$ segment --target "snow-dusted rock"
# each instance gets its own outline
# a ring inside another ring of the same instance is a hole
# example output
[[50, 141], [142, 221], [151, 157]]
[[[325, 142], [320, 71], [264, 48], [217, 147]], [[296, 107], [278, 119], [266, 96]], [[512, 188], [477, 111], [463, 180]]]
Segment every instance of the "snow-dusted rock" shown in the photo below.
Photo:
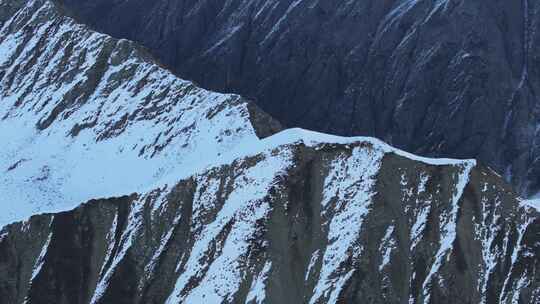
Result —
[[65, 16], [48, 0], [13, 1], [0, 2], [0, 10], [13, 10], [10, 16], [0, 16], [0, 157], [0, 226], [12, 221], [21, 220], [37, 212], [49, 212], [66, 210], [92, 198], [127, 194], [163, 182], [170, 176], [177, 178], [205, 166], [240, 143], [258, 140], [256, 127], [252, 121], [262, 128], [272, 129], [273, 122], [238, 96], [214, 93], [199, 88], [190, 82], [179, 79], [153, 61], [141, 48], [126, 40], [118, 40], [95, 32]]
[[341, 138], [294, 129], [268, 137], [252, 147], [232, 152], [219, 164], [171, 185], [121, 198], [91, 201], [70, 212], [32, 217], [29, 221], [5, 227], [0, 245], [0, 268], [5, 270], [0, 276], [0, 296], [16, 304], [27, 298], [28, 303], [315, 303], [361, 302], [367, 299], [373, 303], [536, 303], [540, 294], [538, 266], [540, 248], [540, 221], [536, 209], [520, 207], [520, 201], [507, 185], [492, 171], [471, 161], [434, 160], [415, 157], [370, 138]]
[[468, 1], [444, 0], [355, 0], [348, 1], [294, 0], [246, 0], [224, 1], [200, 0], [121, 0], [52, 0], [61, 4], [79, 20], [116, 37], [127, 38], [143, 45], [178, 74], [215, 90], [252, 96], [263, 109], [284, 124], [343, 135], [358, 134], [375, 136], [405, 150], [427, 155], [461, 158], [476, 158], [487, 164], [513, 184], [518, 193], [531, 196], [540, 190], [540, 69], [540, 31], [540, 2], [531, 0], [504, 1], [500, 0]]
[[280, 126], [238, 96], [212, 93], [173, 76], [157, 64], [133, 43], [98, 34], [64, 16], [58, 8], [46, 0], [0, 0], [0, 139], [4, 145], [0, 152], [0, 225], [40, 212], [65, 211], [38, 215], [0, 228], [0, 303], [326, 303], [536, 303], [540, 301], [540, 222], [537, 210], [526, 205], [497, 174], [471, 160], [427, 159], [398, 150], [370, 137], [343, 138], [293, 128], [274, 134]]

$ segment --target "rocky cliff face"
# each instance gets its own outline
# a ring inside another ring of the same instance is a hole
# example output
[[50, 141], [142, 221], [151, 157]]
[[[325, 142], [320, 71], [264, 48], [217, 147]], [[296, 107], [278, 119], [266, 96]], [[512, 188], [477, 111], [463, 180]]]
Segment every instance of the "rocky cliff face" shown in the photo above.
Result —
[[[346, 303], [535, 303], [540, 301], [540, 221], [538, 211], [525, 205], [499, 175], [474, 161], [423, 158], [392, 148], [376, 139], [364, 137], [346, 138], [294, 129], [280, 131], [279, 123], [239, 96], [209, 92], [171, 74], [134, 43], [98, 33], [66, 16], [62, 8], [47, 0], [0, 0], [0, 138], [4, 144], [0, 152], [0, 304], [31, 303]], [[40, 212], [25, 221], [14, 222]]]
[[134, 192], [157, 183], [164, 183], [168, 177], [186, 175], [216, 159], [220, 155], [243, 143], [255, 141], [280, 129], [278, 124], [239, 96], [213, 93], [199, 88], [192, 83], [177, 78], [154, 62], [141, 48], [126, 40], [117, 40], [103, 34], [97, 33], [63, 15], [53, 3], [46, 1], [10, 1], [0, 1], [0, 138], [2, 145], [0, 152], [0, 226], [15, 220], [21, 220], [37, 212], [49, 212], [71, 209], [81, 202], [98, 197], [121, 195]]
[[322, 136], [297, 130], [289, 130], [271, 137], [245, 155], [168, 186], [121, 198], [91, 201], [70, 212], [34, 216], [27, 221], [7, 226], [0, 232], [0, 299], [5, 303], [390, 303], [536, 303], [540, 300], [540, 219], [536, 210], [520, 206], [514, 194], [495, 173], [470, 161], [445, 161], [416, 158], [368, 138], [345, 139]]
[[540, 164], [538, 95], [540, 84], [539, 2], [527, 0], [508, 1], [406, 0], [326, 1], [310, 0], [219, 1], [199, 0], [165, 1], [57, 0], [77, 18], [104, 32], [138, 41], [178, 74], [215, 90], [240, 93], [254, 98], [262, 108], [287, 125], [346, 135], [354, 134], [375, 136], [411, 152], [436, 156], [479, 159], [494, 168], [512, 182], [523, 195], [533, 194], [540, 189]]

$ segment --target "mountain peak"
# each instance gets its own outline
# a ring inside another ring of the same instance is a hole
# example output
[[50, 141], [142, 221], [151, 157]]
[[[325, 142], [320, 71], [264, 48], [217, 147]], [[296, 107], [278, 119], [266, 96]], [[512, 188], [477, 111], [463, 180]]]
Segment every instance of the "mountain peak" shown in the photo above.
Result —
[[51, 1], [34, 0], [25, 2], [5, 2], [1, 4], [2, 11], [12, 11], [12, 16], [2, 16], [0, 23], [0, 87], [1, 105], [0, 133], [3, 141], [10, 143], [0, 153], [0, 169], [3, 173], [1, 189], [2, 195], [1, 204], [7, 208], [0, 217], [0, 225], [12, 220], [19, 220], [36, 212], [49, 212], [69, 209], [90, 198], [120, 195], [133, 192], [142, 187], [156, 183], [163, 175], [189, 173], [244, 141], [250, 142], [279, 130], [280, 125], [238, 95], [214, 93], [200, 88], [190, 82], [179, 79], [159, 65], [139, 47], [126, 40], [118, 40], [93, 31], [61, 13]]

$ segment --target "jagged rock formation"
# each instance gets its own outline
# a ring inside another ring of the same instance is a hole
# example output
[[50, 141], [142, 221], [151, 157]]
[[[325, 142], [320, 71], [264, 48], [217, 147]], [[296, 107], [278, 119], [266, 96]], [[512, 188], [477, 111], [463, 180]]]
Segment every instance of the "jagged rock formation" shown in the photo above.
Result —
[[315, 0], [240, 0], [232, 1], [188, 0], [171, 1], [57, 0], [78, 19], [114, 36], [132, 39], [148, 47], [152, 53], [181, 76], [194, 80], [206, 87], [220, 91], [237, 93], [254, 98], [263, 109], [287, 125], [346, 135], [350, 134], [375, 136], [408, 151], [425, 155], [480, 159], [510, 180], [523, 195], [533, 194], [540, 189], [540, 162], [538, 94], [540, 87], [540, 61], [539, 2], [527, 0], [506, 1], [406, 0], [321, 1]]
[[92, 201], [68, 212], [35, 216], [28, 221], [7, 226], [0, 233], [0, 298], [6, 303], [266, 303], [536, 303], [540, 300], [540, 218], [534, 209], [520, 207], [514, 193], [495, 173], [470, 161], [440, 161], [413, 157], [368, 138], [347, 139], [326, 137], [297, 130], [289, 130], [270, 137], [245, 155], [180, 181], [176, 185], [120, 198]]
[[50, 212], [71, 209], [81, 202], [94, 198], [131, 193], [173, 176], [190, 175], [196, 168], [203, 167], [223, 153], [239, 145], [271, 134], [281, 128], [272, 119], [239, 96], [214, 93], [199, 88], [189, 82], [181, 80], [156, 64], [141, 48], [126, 40], [118, 40], [95, 32], [65, 16], [49, 1], [8, 1], [0, 2], [0, 137], [2, 144], [0, 151], [0, 226], [15, 220], [21, 220], [37, 212]]
[[[281, 130], [278, 123], [239, 96], [209, 92], [172, 75], [132, 42], [115, 39], [80, 25], [49, 0], [0, 0], [0, 137], [5, 144], [0, 153], [0, 304], [37, 303], [334, 303], [343, 302], [402, 303], [534, 303], [540, 301], [540, 221], [537, 209], [525, 206], [499, 175], [473, 161], [421, 158], [393, 148], [371, 137], [341, 138], [297, 129]], [[27, 221], [5, 224], [38, 212], [50, 212], [30, 217]], [[88, 199], [94, 199], [70, 211], [65, 211]]]

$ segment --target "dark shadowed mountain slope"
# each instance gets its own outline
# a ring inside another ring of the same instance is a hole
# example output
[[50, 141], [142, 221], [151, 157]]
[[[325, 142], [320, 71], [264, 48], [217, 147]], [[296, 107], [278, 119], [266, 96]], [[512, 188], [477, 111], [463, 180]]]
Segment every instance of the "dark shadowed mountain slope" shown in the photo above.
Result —
[[28, 221], [7, 226], [0, 233], [0, 303], [56, 304], [99, 303], [448, 303], [538, 303], [540, 299], [540, 217], [534, 209], [522, 207], [514, 194], [498, 175], [469, 161], [423, 159], [399, 152], [371, 138], [337, 138], [295, 130], [288, 130], [268, 138], [252, 151], [169, 186], [121, 198], [91, 201], [70, 212], [34, 216]]
[[114, 0], [56, 0], [80, 20], [114, 36], [132, 39], [142, 44], [179, 75], [196, 81], [204, 87], [220, 91], [240, 93], [256, 100], [261, 107], [284, 124], [344, 135], [366, 135], [375, 136], [405, 150], [425, 155], [464, 158], [476, 158], [496, 169], [516, 186], [520, 193], [531, 194], [540, 189], [540, 162], [538, 93], [540, 89], [540, 35], [539, 30], [540, 2], [527, 0], [497, 0], [475, 1], [453, 0], [369, 0], [335, 1], [307, 0], [180, 0], [176, 1]]

